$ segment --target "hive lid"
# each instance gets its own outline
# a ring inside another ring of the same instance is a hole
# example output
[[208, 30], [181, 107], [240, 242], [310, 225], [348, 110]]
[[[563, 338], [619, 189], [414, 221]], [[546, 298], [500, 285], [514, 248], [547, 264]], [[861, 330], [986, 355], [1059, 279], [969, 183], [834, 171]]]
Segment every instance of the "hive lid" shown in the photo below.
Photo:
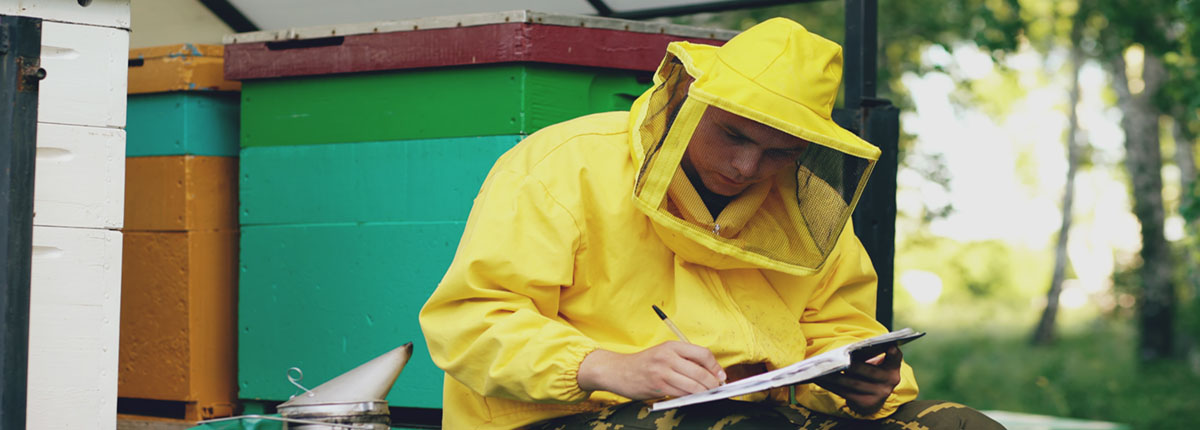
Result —
[[279, 406], [280, 409], [305, 405], [351, 403], [365, 403], [383, 400], [391, 389], [412, 354], [412, 342], [394, 349], [293, 398]]
[[738, 32], [729, 30], [578, 15], [544, 13], [521, 10], [357, 24], [343, 24], [226, 35], [226, 77], [237, 80], [319, 75], [516, 62], [527, 62], [646, 71], [654, 71], [661, 62], [667, 43], [680, 40], [719, 45]]
[[573, 14], [549, 13], [526, 10], [507, 11], [426, 17], [411, 19], [348, 24], [324, 25], [232, 34], [224, 36], [223, 42], [227, 44], [297, 40], [353, 35], [467, 27], [511, 23], [528, 23], [572, 27], [616, 30], [638, 33], [663, 34], [675, 36], [721, 40], [728, 40], [740, 32], [732, 30], [647, 21], [642, 21]]
[[224, 47], [220, 45], [180, 44], [133, 49], [129, 51], [128, 93], [133, 94], [180, 91], [240, 91], [240, 82], [225, 80], [223, 68], [223, 57]]

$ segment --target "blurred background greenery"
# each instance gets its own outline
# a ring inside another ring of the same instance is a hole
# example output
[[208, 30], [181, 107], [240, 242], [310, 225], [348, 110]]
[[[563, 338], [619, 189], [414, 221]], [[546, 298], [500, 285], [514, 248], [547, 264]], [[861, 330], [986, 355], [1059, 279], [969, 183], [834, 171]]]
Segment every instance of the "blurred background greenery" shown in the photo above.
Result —
[[[1113, 0], [906, 0], [879, 2], [879, 95], [902, 108], [897, 231], [895, 325], [928, 331], [930, 335], [906, 348], [906, 358], [915, 367], [924, 398], [955, 400], [978, 408], [1121, 422], [1138, 429], [1192, 429], [1200, 424], [1200, 312], [1197, 308], [1200, 203], [1194, 144], [1200, 128], [1200, 86], [1196, 79], [1200, 45], [1200, 2]], [[771, 16], [786, 16], [835, 41], [843, 41], [843, 1], [817, 2], [675, 18], [680, 23], [742, 29]]]

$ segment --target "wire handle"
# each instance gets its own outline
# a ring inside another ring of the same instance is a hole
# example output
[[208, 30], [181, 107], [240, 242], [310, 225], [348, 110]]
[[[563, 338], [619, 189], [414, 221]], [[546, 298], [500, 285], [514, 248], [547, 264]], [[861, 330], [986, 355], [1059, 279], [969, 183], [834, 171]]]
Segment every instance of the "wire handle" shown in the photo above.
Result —
[[[303, 373], [301, 369], [297, 367], [292, 367], [287, 370], [286, 375], [290, 383], [306, 393], [310, 398], [316, 394], [299, 383], [303, 378]], [[297, 393], [290, 396], [289, 400], [296, 397], [300, 393]], [[293, 370], [297, 374], [293, 377]]]

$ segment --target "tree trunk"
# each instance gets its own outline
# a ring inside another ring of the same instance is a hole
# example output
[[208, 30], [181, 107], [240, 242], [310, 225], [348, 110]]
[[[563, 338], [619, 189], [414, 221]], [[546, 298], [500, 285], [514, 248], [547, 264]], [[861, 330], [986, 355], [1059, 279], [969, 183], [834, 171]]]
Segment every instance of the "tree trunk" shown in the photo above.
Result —
[[1125, 162], [1130, 178], [1133, 198], [1133, 211], [1141, 225], [1142, 246], [1140, 252], [1142, 263], [1139, 273], [1142, 284], [1138, 303], [1140, 331], [1139, 355], [1143, 362], [1167, 357], [1172, 354], [1174, 331], [1173, 324], [1175, 295], [1171, 277], [1172, 273], [1171, 254], [1164, 233], [1163, 183], [1161, 174], [1162, 164], [1159, 134], [1159, 111], [1151, 99], [1165, 81], [1166, 71], [1161, 59], [1152, 53], [1146, 51], [1143, 72], [1144, 90], [1139, 94], [1131, 94], [1124, 58], [1119, 54], [1109, 57], [1109, 64], [1123, 117], [1121, 121], [1125, 136], [1126, 157]]
[[[1181, 210], [1188, 208], [1195, 204], [1195, 196], [1193, 192], [1197, 175], [1195, 159], [1195, 148], [1194, 137], [1186, 129], [1185, 114], [1179, 114], [1174, 117], [1172, 130], [1175, 142], [1175, 161], [1180, 171], [1180, 188], [1181, 192], [1180, 203]], [[1183, 241], [1183, 258], [1186, 276], [1184, 286], [1186, 293], [1193, 297], [1200, 293], [1200, 268], [1197, 262], [1195, 238], [1200, 237], [1200, 221], [1194, 220], [1188, 220], [1185, 216], [1185, 236], [1192, 239]]]
[[1081, 151], [1078, 137], [1079, 127], [1077, 109], [1080, 97], [1079, 75], [1084, 58], [1080, 42], [1083, 24], [1077, 15], [1071, 31], [1071, 87], [1068, 97], [1069, 122], [1066, 137], [1068, 167], [1062, 205], [1062, 218], [1060, 232], [1058, 236], [1055, 251], [1055, 262], [1052, 277], [1046, 299], [1046, 306], [1033, 335], [1032, 342], [1036, 345], [1049, 345], [1055, 341], [1055, 327], [1060, 297], [1068, 259], [1067, 246], [1072, 219], [1075, 180]]
[[1184, 119], [1183, 115], [1178, 115], [1173, 123], [1173, 136], [1176, 144], [1175, 151], [1175, 161], [1180, 170], [1181, 178], [1181, 190], [1183, 190], [1183, 195], [1181, 199], [1181, 207], [1185, 207], [1192, 203], [1192, 196], [1191, 191], [1196, 178], [1195, 148], [1194, 137], [1189, 135], [1185, 128]]

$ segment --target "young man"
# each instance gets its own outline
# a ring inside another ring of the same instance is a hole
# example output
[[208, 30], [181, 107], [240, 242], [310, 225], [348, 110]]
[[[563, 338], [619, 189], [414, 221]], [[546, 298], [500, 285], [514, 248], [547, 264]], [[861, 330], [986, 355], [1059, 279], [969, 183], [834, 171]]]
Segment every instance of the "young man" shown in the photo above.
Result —
[[[658, 413], [648, 412], [645, 400], [702, 391], [739, 378], [788, 365], [836, 347], [885, 332], [873, 316], [877, 277], [848, 220], [880, 150], [833, 123], [830, 116], [841, 78], [841, 48], [786, 19], [773, 19], [746, 31], [721, 47], [672, 42], [650, 88], [629, 111], [593, 115], [551, 126], [529, 137], [497, 161], [478, 195], [453, 264], [419, 316], [434, 362], [445, 371], [444, 427], [449, 429], [590, 428], [609, 424], [706, 428], [716, 423], [800, 428], [826, 423], [855, 426], [870, 420], [878, 424], [912, 415], [973, 419], [995, 425], [974, 411], [949, 403], [913, 404], [918, 387], [898, 348], [813, 384], [796, 386], [794, 406], [786, 389]], [[680, 342], [651, 309], [654, 304], [665, 310], [692, 343]]]

